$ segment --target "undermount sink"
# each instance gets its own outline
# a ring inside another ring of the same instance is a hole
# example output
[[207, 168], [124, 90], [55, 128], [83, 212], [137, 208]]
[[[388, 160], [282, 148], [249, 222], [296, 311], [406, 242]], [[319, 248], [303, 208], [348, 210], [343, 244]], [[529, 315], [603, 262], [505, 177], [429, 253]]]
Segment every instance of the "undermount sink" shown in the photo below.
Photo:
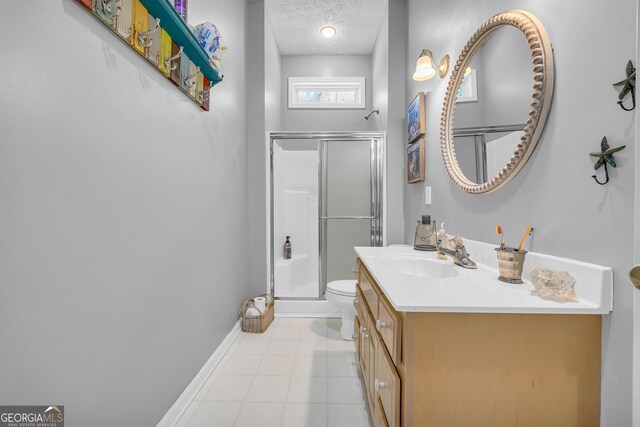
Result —
[[403, 254], [401, 255], [385, 255], [380, 258], [380, 266], [398, 273], [421, 277], [444, 278], [454, 277], [459, 273], [451, 262], [436, 259], [428, 258], [422, 255], [415, 255]]

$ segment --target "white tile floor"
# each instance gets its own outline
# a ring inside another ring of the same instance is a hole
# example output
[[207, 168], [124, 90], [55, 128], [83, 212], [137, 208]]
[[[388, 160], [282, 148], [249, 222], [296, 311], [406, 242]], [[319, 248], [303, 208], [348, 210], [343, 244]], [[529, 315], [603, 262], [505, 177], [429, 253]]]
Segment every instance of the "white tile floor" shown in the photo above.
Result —
[[340, 319], [276, 318], [265, 334], [241, 334], [178, 422], [177, 427], [273, 427], [371, 427], [370, 419], [361, 382], [356, 365], [354, 344], [340, 339]]

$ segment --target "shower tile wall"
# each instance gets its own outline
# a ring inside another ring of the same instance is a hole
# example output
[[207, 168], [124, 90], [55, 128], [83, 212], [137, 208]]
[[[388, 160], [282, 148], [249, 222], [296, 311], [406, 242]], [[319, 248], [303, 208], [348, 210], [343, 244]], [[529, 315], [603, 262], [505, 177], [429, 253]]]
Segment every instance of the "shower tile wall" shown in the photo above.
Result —
[[[296, 151], [286, 150], [274, 143], [274, 267], [275, 297], [318, 297], [318, 153], [313, 150]], [[282, 248], [287, 235], [291, 236], [292, 248], [292, 260], [284, 260]]]

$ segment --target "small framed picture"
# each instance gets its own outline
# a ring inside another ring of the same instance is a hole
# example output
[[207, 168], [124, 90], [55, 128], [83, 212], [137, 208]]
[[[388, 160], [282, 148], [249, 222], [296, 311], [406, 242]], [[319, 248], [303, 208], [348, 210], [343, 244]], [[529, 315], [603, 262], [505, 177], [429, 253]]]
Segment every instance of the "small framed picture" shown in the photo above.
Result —
[[410, 143], [425, 135], [426, 131], [425, 97], [425, 93], [420, 91], [407, 108], [408, 126], [408, 142]]
[[466, 76], [464, 78], [457, 92], [456, 102], [458, 103], [473, 102], [478, 102], [477, 83], [477, 77], [475, 69], [471, 69], [470, 73]]
[[425, 139], [421, 139], [409, 145], [407, 151], [407, 175], [408, 183], [413, 183], [420, 182], [425, 180]]

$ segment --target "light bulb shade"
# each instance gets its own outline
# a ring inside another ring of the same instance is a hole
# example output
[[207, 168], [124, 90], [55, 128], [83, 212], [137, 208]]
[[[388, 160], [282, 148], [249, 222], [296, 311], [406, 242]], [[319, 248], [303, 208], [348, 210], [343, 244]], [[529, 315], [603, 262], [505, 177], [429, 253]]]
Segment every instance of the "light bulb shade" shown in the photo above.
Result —
[[334, 27], [330, 26], [324, 26], [320, 31], [322, 35], [326, 38], [331, 38], [336, 34], [336, 30]]
[[433, 56], [430, 50], [424, 49], [421, 54], [416, 63], [416, 68], [412, 78], [416, 81], [424, 81], [433, 78], [436, 74], [436, 70], [433, 63]]
[[466, 68], [464, 73], [464, 77], [468, 76], [469, 75], [470, 75], [472, 70], [470, 66], [469, 66], [467, 67]]
[[413, 75], [413, 80], [418, 81], [423, 81], [428, 80], [432, 78], [437, 74], [436, 70], [432, 67], [427, 66], [423, 65], [417, 65], [415, 71]]
[[416, 69], [413, 75], [413, 79], [417, 81], [424, 81], [432, 78], [438, 73], [442, 79], [446, 75], [449, 64], [449, 56], [445, 55], [439, 65], [434, 64], [433, 54], [429, 49], [423, 49], [416, 63]]

